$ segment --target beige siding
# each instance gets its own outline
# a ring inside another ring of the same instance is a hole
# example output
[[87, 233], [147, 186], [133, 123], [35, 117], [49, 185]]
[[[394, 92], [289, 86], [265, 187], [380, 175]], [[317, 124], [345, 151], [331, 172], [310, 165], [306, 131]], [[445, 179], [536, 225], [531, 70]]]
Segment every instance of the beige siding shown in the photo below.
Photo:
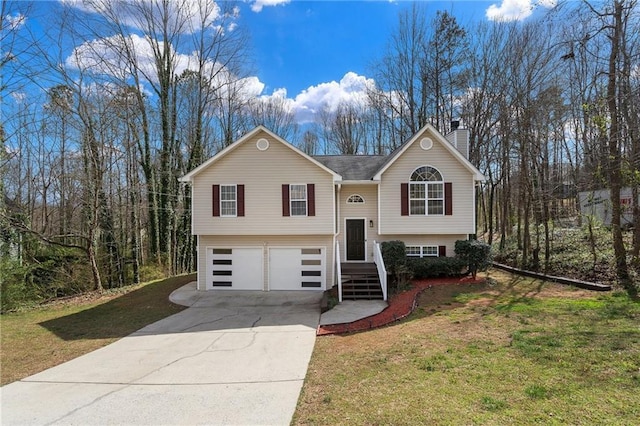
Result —
[[[373, 240], [380, 242], [380, 237], [377, 232], [378, 230], [377, 207], [378, 189], [377, 185], [357, 185], [343, 184], [340, 190], [339, 201], [339, 207], [340, 217], [338, 223], [339, 228], [338, 239], [340, 246], [341, 261], [346, 261], [345, 222], [346, 218], [357, 219], [365, 219], [366, 247], [366, 262], [373, 262]], [[350, 195], [357, 194], [363, 197], [366, 202], [363, 204], [347, 204], [346, 201]], [[374, 221], [374, 227], [370, 228], [370, 220]]]
[[326, 256], [325, 261], [326, 285], [328, 289], [332, 287], [334, 282], [334, 257], [333, 236], [321, 235], [290, 236], [260, 235], [246, 236], [204, 235], [198, 236], [198, 289], [203, 291], [206, 287], [206, 270], [207, 266], [206, 251], [208, 247], [228, 248], [259, 247], [263, 247], [263, 252], [265, 257], [263, 262], [264, 268], [263, 274], [264, 278], [264, 290], [268, 290], [269, 269], [269, 260], [268, 258], [269, 248], [288, 247], [324, 248]]
[[[437, 234], [467, 234], [475, 232], [474, 204], [475, 185], [472, 174], [448, 151], [441, 144], [434, 136], [426, 134], [434, 140], [433, 146], [429, 151], [421, 149], [419, 139], [411, 146], [383, 173], [380, 186], [380, 231], [386, 238], [387, 234], [414, 234], [418, 235]], [[453, 216], [401, 216], [401, 194], [400, 189], [401, 183], [409, 181], [411, 173], [417, 168], [425, 165], [432, 166], [439, 170], [443, 176], [444, 182], [452, 182], [453, 206]]]
[[[313, 164], [307, 159], [262, 132], [258, 132], [253, 138], [247, 140], [235, 149], [196, 176], [193, 183], [193, 233], [197, 235], [294, 235], [333, 234], [334, 208], [334, 188], [332, 174]], [[282, 184], [308, 184], [315, 183], [315, 203], [316, 215], [311, 217], [282, 217]], [[245, 217], [212, 217], [212, 184], [245, 184]], [[270, 145], [266, 151], [259, 151], [256, 146], [256, 141], [263, 137], [269, 139]]]

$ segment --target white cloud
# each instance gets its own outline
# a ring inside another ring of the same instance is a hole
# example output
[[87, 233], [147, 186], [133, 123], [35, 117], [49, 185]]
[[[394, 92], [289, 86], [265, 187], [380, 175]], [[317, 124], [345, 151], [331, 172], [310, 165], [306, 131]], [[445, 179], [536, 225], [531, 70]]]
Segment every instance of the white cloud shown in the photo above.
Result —
[[[180, 1], [167, 1], [169, 22], [170, 30], [186, 34], [190, 34], [205, 28], [217, 28], [216, 21], [223, 17], [220, 6], [213, 0], [184, 0]], [[116, 17], [121, 22], [130, 27], [143, 30], [147, 22], [146, 14], [150, 10], [158, 10], [154, 0], [94, 0], [89, 2], [82, 0], [59, 0], [62, 4], [90, 13], [97, 13], [108, 19]], [[224, 18], [238, 18], [232, 14], [224, 14]], [[240, 9], [234, 8], [234, 14]]]
[[251, 11], [258, 13], [262, 11], [263, 7], [268, 6], [273, 6], [282, 5], [286, 4], [290, 2], [290, 0], [255, 0], [251, 7]]
[[312, 86], [304, 90], [293, 99], [293, 109], [299, 122], [308, 122], [313, 121], [315, 115], [325, 108], [330, 112], [334, 112], [341, 103], [361, 104], [367, 101], [367, 90], [376, 86], [374, 80], [359, 75], [353, 72], [347, 72], [339, 82], [333, 81]]
[[26, 22], [26, 18], [25, 15], [18, 13], [14, 14], [16, 15], [9, 15], [5, 16], [5, 25], [9, 27], [10, 30], [15, 31], [19, 29], [24, 26]]
[[530, 0], [502, 0], [501, 5], [493, 4], [486, 10], [486, 15], [489, 20], [500, 21], [508, 21], [523, 20], [530, 16], [536, 7], [552, 8], [557, 5], [557, 0], [538, 0], [537, 2]]
[[[125, 45], [133, 55], [133, 59], [143, 78], [154, 84], [158, 82], [157, 72], [152, 45], [147, 38], [133, 34], [126, 37], [114, 36], [86, 42], [74, 49], [72, 53], [65, 61], [65, 65], [72, 69], [99, 75], [112, 76], [120, 80], [127, 81], [132, 77], [133, 68], [123, 53]], [[253, 98], [261, 94], [265, 85], [256, 77], [238, 78], [220, 64], [209, 60], [204, 66], [205, 75], [215, 76], [212, 80], [212, 86], [226, 91], [230, 82], [234, 82], [234, 89], [246, 99]], [[196, 51], [189, 55], [175, 52], [173, 54], [175, 65], [175, 75], [179, 76], [186, 70], [197, 70], [199, 63]], [[159, 42], [159, 50], [162, 50], [162, 42]]]
[[260, 81], [257, 77], [251, 76], [239, 80], [239, 84], [241, 88], [239, 92], [241, 96], [245, 99], [251, 99], [256, 97], [260, 95], [264, 90], [265, 84]]
[[27, 93], [22, 92], [14, 91], [10, 93], [10, 95], [16, 103], [21, 103], [25, 101], [27, 97], [26, 94]]
[[[375, 80], [348, 71], [340, 81], [331, 81], [308, 87], [293, 98], [289, 98], [286, 88], [275, 89], [271, 95], [262, 94], [266, 85], [257, 77], [252, 76], [239, 79], [219, 63], [209, 62], [205, 64], [205, 74], [215, 76], [211, 85], [221, 90], [233, 90], [246, 100], [256, 98], [267, 99], [273, 97], [280, 98], [294, 113], [298, 122], [302, 123], [313, 121], [321, 110], [333, 112], [343, 103], [361, 105], [367, 102], [367, 91], [375, 87]], [[125, 43], [134, 54], [134, 58], [138, 68], [146, 80], [156, 84], [158, 80], [152, 46], [147, 38], [133, 34], [124, 38], [116, 36], [86, 42], [76, 48], [64, 63], [72, 69], [99, 75], [111, 76], [124, 81], [130, 81], [132, 71], [131, 66], [121, 53]], [[175, 74], [179, 76], [186, 70], [195, 70], [199, 63], [196, 52], [188, 55], [174, 52]], [[231, 86], [228, 82], [234, 82]]]

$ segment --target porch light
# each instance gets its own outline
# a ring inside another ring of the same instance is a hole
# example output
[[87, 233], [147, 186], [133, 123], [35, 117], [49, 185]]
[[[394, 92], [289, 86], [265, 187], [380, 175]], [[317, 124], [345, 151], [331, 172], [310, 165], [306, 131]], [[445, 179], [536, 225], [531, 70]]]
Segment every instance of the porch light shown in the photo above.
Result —
[[372, 228], [374, 227], [374, 223], [373, 220], [369, 220], [369, 227]]

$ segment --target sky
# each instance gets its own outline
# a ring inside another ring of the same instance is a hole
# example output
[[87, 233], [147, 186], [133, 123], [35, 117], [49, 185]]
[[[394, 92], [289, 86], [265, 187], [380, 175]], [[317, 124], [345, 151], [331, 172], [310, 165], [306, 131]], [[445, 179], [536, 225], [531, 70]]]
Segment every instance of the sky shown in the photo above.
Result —
[[[382, 55], [389, 39], [397, 25], [399, 12], [411, 6], [410, 1], [396, 0], [377, 1], [363, 0], [356, 1], [268, 0], [245, 0], [238, 3], [237, 16], [229, 32], [242, 28], [250, 34], [250, 49], [254, 62], [248, 79], [251, 96], [276, 96], [284, 98], [301, 123], [311, 120], [314, 113], [327, 104], [330, 109], [342, 101], [358, 100], [363, 97], [367, 86], [375, 84], [371, 64]], [[438, 10], [447, 10], [463, 25], [482, 20], [523, 21], [556, 5], [557, 0], [434, 1], [422, 0], [428, 14], [434, 14]], [[36, 34], [41, 30], [42, 20], [57, 13], [64, 4], [82, 9], [82, 2], [78, 0], [35, 1], [32, 13], [21, 18], [17, 12], [10, 12], [5, 21]], [[81, 52], [83, 46], [70, 46], [66, 64], [71, 67], [78, 65], [73, 61], [72, 52]], [[180, 52], [186, 68], [190, 52]], [[100, 43], [98, 39], [89, 43]]]

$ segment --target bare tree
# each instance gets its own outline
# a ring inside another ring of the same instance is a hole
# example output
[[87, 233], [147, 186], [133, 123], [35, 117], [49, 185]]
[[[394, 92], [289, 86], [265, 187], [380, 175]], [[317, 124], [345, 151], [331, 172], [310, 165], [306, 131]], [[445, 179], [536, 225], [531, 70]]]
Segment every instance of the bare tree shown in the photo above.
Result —
[[250, 100], [248, 104], [248, 119], [252, 126], [263, 125], [267, 128], [286, 140], [295, 144], [297, 139], [298, 127], [294, 113], [288, 100], [284, 96], [274, 95], [269, 97], [261, 97]]
[[466, 81], [468, 77], [467, 70], [469, 58], [468, 44], [466, 30], [459, 25], [455, 17], [445, 11], [437, 11], [431, 23], [432, 32], [428, 40], [426, 56], [421, 73], [427, 92], [423, 102], [427, 102], [428, 121], [442, 132], [447, 132], [449, 128], [449, 123], [455, 118], [460, 116], [459, 105], [459, 99], [468, 86]]
[[597, 33], [602, 33], [606, 34], [607, 45], [604, 51], [608, 53], [606, 60], [606, 89], [605, 100], [608, 125], [602, 135], [601, 144], [607, 149], [606, 176], [609, 184], [611, 205], [611, 226], [616, 267], [616, 271], [619, 281], [630, 291], [636, 291], [630, 277], [627, 261], [627, 255], [621, 227], [621, 216], [622, 212], [620, 194], [624, 181], [623, 170], [629, 170], [629, 162], [625, 161], [626, 153], [623, 155], [624, 135], [633, 135], [637, 121], [635, 117], [630, 121], [625, 120], [627, 108], [626, 100], [632, 94], [628, 92], [629, 86], [625, 84], [625, 64], [628, 60], [629, 23], [638, 4], [635, 0], [613, 0], [604, 5], [603, 9], [599, 10], [588, 2], [584, 1], [595, 19], [596, 26], [592, 29]]
[[375, 79], [378, 85], [372, 105], [380, 110], [379, 117], [389, 120], [389, 125], [393, 130], [393, 134], [401, 141], [405, 140], [428, 122], [428, 104], [429, 88], [426, 84], [427, 59], [426, 54], [428, 50], [428, 29], [425, 9], [414, 2], [410, 9], [399, 13], [397, 29], [391, 35], [386, 51], [383, 56], [374, 66]]
[[369, 153], [368, 135], [368, 129], [370, 120], [366, 105], [342, 102], [337, 107], [333, 112], [327, 106], [320, 114], [321, 125], [323, 130], [325, 143], [329, 144], [333, 150], [340, 154], [349, 154], [349, 155]]

